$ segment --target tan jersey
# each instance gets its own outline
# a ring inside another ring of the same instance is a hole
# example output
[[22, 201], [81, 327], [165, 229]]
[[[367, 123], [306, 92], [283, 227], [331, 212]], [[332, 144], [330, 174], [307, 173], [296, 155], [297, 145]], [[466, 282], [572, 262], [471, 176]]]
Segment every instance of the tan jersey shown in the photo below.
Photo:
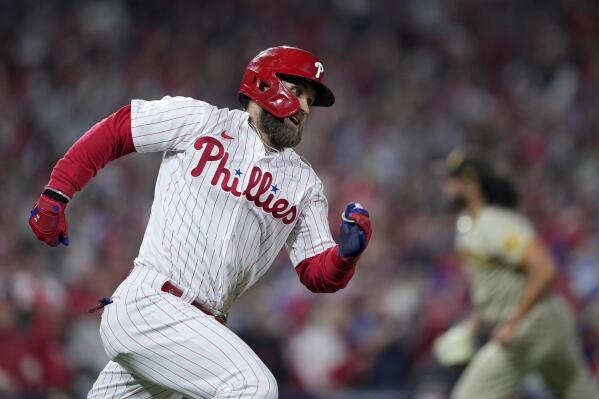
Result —
[[520, 298], [526, 282], [526, 276], [521, 268], [520, 264], [525, 250], [534, 236], [534, 230], [530, 222], [520, 214], [509, 209], [492, 206], [484, 206], [476, 219], [463, 212], [458, 218], [456, 225], [456, 246], [470, 281], [470, 290], [471, 298], [481, 317], [484, 321], [494, 323], [505, 320], [514, 309]]

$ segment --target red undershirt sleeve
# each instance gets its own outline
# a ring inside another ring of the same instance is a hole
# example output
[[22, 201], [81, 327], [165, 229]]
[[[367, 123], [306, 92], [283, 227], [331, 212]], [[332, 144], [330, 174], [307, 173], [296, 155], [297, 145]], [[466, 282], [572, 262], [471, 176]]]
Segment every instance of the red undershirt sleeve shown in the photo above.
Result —
[[301, 282], [312, 292], [323, 293], [330, 293], [335, 292], [347, 286], [353, 275], [359, 257], [351, 258], [344, 258], [340, 257], [337, 244], [316, 255], [305, 259], [298, 264], [295, 269]]
[[111, 161], [135, 151], [131, 129], [131, 112], [130, 105], [126, 105], [93, 126], [82, 137], [77, 140], [53, 168], [48, 186], [61, 192], [72, 198], [74, 193], [81, 190], [98, 171]]

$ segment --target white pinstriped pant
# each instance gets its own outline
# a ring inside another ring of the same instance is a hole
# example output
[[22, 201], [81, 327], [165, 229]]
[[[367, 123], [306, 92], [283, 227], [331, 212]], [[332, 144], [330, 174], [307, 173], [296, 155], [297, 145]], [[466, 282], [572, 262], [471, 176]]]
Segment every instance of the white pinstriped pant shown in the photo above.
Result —
[[100, 331], [105, 350], [111, 360], [101, 373], [88, 394], [88, 399], [105, 398], [194, 398], [276, 399], [278, 395], [277, 384], [272, 374], [252, 350], [235, 334], [212, 317], [203, 313], [188, 302], [159, 289], [168, 278], [151, 270], [135, 267], [129, 276], [117, 289], [112, 297], [113, 303], [106, 306], [102, 316]]

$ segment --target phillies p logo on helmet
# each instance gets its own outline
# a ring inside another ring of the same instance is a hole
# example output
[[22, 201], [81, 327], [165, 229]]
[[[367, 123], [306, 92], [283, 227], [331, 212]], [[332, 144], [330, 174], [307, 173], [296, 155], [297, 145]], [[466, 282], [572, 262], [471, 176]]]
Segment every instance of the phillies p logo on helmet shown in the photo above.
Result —
[[322, 63], [318, 61], [313, 65], [317, 68], [317, 71], [315, 75], [316, 78], [320, 78], [320, 73], [321, 75], [324, 71], [324, 67]]

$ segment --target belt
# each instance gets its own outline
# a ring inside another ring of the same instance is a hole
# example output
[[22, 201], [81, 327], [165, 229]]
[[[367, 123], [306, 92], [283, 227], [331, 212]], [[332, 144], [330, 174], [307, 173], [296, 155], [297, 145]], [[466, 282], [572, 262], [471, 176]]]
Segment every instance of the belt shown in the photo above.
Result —
[[[226, 317], [220, 315], [216, 315], [208, 308], [199, 302], [198, 301], [194, 301], [190, 304], [195, 307], [204, 313], [215, 318], [219, 322], [224, 325], [226, 322]], [[167, 280], [161, 287], [161, 291], [169, 293], [177, 297], [181, 297], [183, 295], [183, 291]]]

